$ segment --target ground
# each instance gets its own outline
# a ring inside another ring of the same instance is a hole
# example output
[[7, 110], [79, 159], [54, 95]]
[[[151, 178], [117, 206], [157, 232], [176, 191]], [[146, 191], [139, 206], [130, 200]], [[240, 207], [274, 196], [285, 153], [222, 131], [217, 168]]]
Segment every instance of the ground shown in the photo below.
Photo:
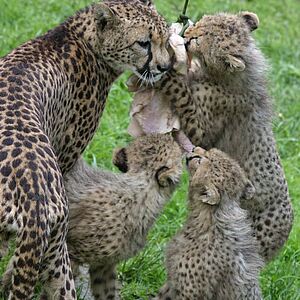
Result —
[[[300, 156], [300, 39], [299, 20], [300, 2], [296, 0], [287, 0], [283, 1], [271, 0], [262, 1], [258, 0], [223, 0], [212, 0], [208, 1], [198, 0], [190, 0], [189, 15], [193, 20], [197, 20], [202, 14], [223, 11], [235, 12], [243, 10], [248, 10], [257, 13], [260, 19], [260, 26], [255, 35], [260, 47], [268, 58], [272, 67], [270, 71], [270, 90], [275, 102], [275, 108], [274, 129], [280, 154], [287, 178], [295, 212], [295, 220], [293, 229], [288, 242], [276, 260], [265, 269], [261, 276], [261, 284], [265, 300], [300, 300]], [[147, 299], [146, 295], [156, 292], [165, 279], [165, 272], [163, 266], [163, 250], [169, 238], [181, 225], [184, 221], [185, 215], [185, 203], [187, 187], [187, 178], [185, 174], [183, 182], [149, 236], [149, 245], [139, 256], [119, 265], [119, 274], [124, 284], [122, 292], [124, 300], [143, 298]], [[0, 0], [0, 56], [4, 55], [19, 44], [41, 34], [58, 24], [78, 9], [87, 5], [91, 1], [83, 0], [25, 0]], [[131, 95], [125, 89], [125, 75], [112, 88], [107, 106], [98, 132], [85, 153], [85, 158], [91, 163], [107, 169], [113, 169], [111, 162], [112, 149], [126, 143], [130, 138], [126, 132]], [[183, 5], [184, 0], [156, 0], [156, 5], [160, 12], [165, 15], [170, 22], [175, 21]], [[0, 276], [4, 270], [6, 261], [0, 263]]]

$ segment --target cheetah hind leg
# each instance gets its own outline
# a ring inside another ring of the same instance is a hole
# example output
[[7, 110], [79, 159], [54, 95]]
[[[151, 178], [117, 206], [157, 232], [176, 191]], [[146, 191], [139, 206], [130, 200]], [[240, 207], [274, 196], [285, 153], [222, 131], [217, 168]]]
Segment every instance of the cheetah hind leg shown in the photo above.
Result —
[[245, 299], [250, 300], [261, 300], [263, 299], [262, 296], [258, 281], [255, 283], [252, 282], [245, 287], [246, 290], [246, 294]]
[[11, 288], [12, 284], [13, 263], [13, 258], [11, 258], [6, 269], [6, 270], [0, 279], [0, 300], [1, 298], [6, 299], [8, 299], [9, 295], [9, 292]]
[[119, 293], [120, 287], [119, 289], [119, 284], [117, 280], [116, 270], [115, 265], [106, 266], [90, 267], [89, 271], [90, 275], [91, 285], [92, 292], [95, 300], [105, 300], [110, 299], [119, 300], [120, 298]]
[[75, 281], [75, 285], [77, 290], [77, 295], [80, 299], [89, 300], [93, 300], [94, 298], [92, 294], [90, 281], [89, 268], [84, 265], [80, 265], [73, 261], [75, 260], [71, 260], [72, 269]]
[[9, 233], [0, 233], [0, 261], [1, 261], [3, 257], [7, 256], [9, 251], [9, 239], [11, 238], [11, 234]]
[[[75, 287], [71, 265], [68, 253], [67, 248], [66, 242], [63, 242], [61, 248], [53, 253], [52, 251], [48, 252], [44, 262], [43, 260], [43, 269], [41, 273], [41, 282], [43, 285], [43, 289], [40, 300], [48, 299], [46, 300], [59, 300], [57, 299], [73, 300], [77, 299], [76, 294]], [[62, 232], [59, 229], [58, 232]]]
[[174, 289], [167, 283], [160, 289], [160, 290], [157, 296], [153, 298], [149, 298], [152, 300], [175, 300], [180, 299], [179, 297], [179, 293]]
[[[12, 261], [10, 261], [7, 268], [6, 272], [0, 277], [0, 298], [8, 299], [8, 294], [11, 287], [12, 271]], [[9, 242], [10, 234], [8, 233], [0, 233], [0, 261], [1, 261], [3, 257], [7, 256], [9, 251]]]
[[[9, 292], [11, 288], [12, 284], [13, 268], [13, 257], [12, 257], [5, 272], [0, 280], [1, 287], [0, 290], [0, 300], [2, 296], [3, 299], [8, 299]], [[53, 282], [49, 284], [51, 282], [45, 283], [45, 287], [42, 292], [40, 298], [40, 300], [47, 300], [58, 299], [58, 298], [57, 294], [56, 296], [57, 290], [53, 290], [53, 286], [52, 287], [51, 293], [49, 293], [49, 288], [51, 284], [53, 285]], [[66, 295], [65, 299], [70, 299], [70, 297]], [[73, 298], [74, 300], [76, 296], [75, 295], [71, 297]], [[71, 290], [71, 285], [70, 283], [70, 289], [68, 290]]]

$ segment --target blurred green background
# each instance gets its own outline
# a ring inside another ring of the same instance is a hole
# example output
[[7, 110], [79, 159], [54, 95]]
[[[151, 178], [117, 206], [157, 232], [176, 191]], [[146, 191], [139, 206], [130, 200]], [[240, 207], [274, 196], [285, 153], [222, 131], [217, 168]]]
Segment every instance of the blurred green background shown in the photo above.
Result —
[[[287, 179], [295, 213], [295, 220], [293, 229], [288, 242], [276, 259], [266, 267], [261, 276], [261, 285], [265, 299], [300, 300], [300, 181], [300, 29], [299, 25], [300, 17], [300, 0], [253, 0], [211, 1], [190, 0], [188, 11], [190, 18], [195, 21], [203, 15], [222, 11], [237, 12], [244, 10], [252, 11], [258, 14], [260, 21], [259, 29], [255, 31], [254, 35], [260, 48], [269, 60], [271, 67], [269, 78], [269, 84], [270, 92], [274, 99], [274, 129], [276, 136], [278, 148], [281, 156]], [[119, 276], [123, 283], [122, 295], [124, 299], [147, 299], [147, 295], [156, 293], [165, 280], [165, 272], [163, 266], [163, 251], [167, 241], [184, 222], [187, 179], [185, 174], [182, 184], [166, 208], [150, 234], [147, 248], [134, 258], [119, 265]], [[91, 2], [84, 0], [47, 0], [0, 0], [0, 56], [4, 55], [20, 44], [43, 33], [61, 22], [77, 10], [86, 6]], [[125, 86], [126, 74], [113, 86], [110, 93], [109, 100], [98, 131], [94, 139], [85, 152], [85, 158], [92, 164], [109, 169], [114, 169], [111, 163], [112, 148], [126, 144], [130, 139], [126, 131], [131, 97]], [[183, 0], [155, 0], [156, 8], [171, 22], [176, 20], [183, 7]], [[8, 259], [0, 261], [0, 274], [2, 274]]]

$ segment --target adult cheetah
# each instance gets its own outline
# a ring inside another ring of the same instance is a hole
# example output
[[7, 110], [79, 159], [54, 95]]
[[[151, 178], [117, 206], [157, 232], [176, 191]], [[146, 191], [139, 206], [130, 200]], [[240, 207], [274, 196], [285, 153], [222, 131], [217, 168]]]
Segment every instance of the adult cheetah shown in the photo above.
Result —
[[[64, 177], [65, 186], [70, 208], [69, 230], [67, 236], [68, 249], [76, 280], [79, 288], [80, 278], [79, 268], [89, 265], [90, 285], [95, 299], [119, 299], [115, 268], [117, 263], [134, 255], [145, 245], [147, 234], [165, 204], [170, 198], [179, 181], [182, 170], [182, 152], [179, 146], [170, 134], [155, 134], [137, 138], [126, 147], [115, 150], [113, 163], [126, 174], [116, 174], [91, 167], [82, 160], [78, 160], [72, 169]], [[11, 280], [11, 267], [9, 267], [4, 276], [3, 285], [8, 286]], [[89, 286], [83, 288], [88, 292]]]
[[169, 68], [170, 59], [166, 46], [168, 35], [167, 23], [158, 14], [149, 1], [129, 0], [110, 0], [91, 5], [44, 35], [26, 43], [11, 52], [0, 60], [0, 216], [0, 233], [16, 232], [16, 249], [12, 259], [13, 267], [13, 277], [8, 299], [32, 299], [35, 284], [39, 278], [51, 299], [77, 299], [65, 241], [68, 222], [68, 206], [62, 177], [75, 163], [93, 136], [99, 122], [111, 84], [126, 69], [133, 70], [142, 80], [155, 81]]
[[241, 206], [249, 211], [256, 237], [260, 244], [260, 253], [267, 262], [273, 258], [286, 241], [292, 226], [293, 216], [285, 177], [276, 148], [274, 136], [272, 129], [272, 115], [271, 100], [268, 94], [265, 74], [266, 70], [266, 62], [261, 52], [256, 46], [251, 34], [259, 25], [258, 17], [254, 13], [244, 12], [235, 15], [223, 13], [205, 16], [193, 26], [189, 27], [185, 33], [186, 47], [189, 54], [195, 57], [192, 62], [193, 70], [188, 77], [183, 77], [173, 71], [168, 74], [156, 86], [172, 104], [175, 112], [179, 116], [182, 129], [195, 145], [208, 149], [215, 147], [225, 152], [238, 161], [257, 191], [252, 200], [244, 203]]
[[256, 191], [237, 162], [224, 153], [214, 148], [208, 151], [196, 147], [194, 152], [187, 155], [187, 163], [190, 176], [189, 182], [188, 213], [187, 220], [183, 227], [168, 244], [166, 257], [167, 273], [167, 282], [155, 299], [174, 300], [196, 300], [200, 299], [211, 300], [262, 300], [258, 279], [260, 270], [264, 263], [258, 252], [258, 243], [253, 235], [253, 231], [246, 211], [240, 208], [240, 200], [248, 201]]

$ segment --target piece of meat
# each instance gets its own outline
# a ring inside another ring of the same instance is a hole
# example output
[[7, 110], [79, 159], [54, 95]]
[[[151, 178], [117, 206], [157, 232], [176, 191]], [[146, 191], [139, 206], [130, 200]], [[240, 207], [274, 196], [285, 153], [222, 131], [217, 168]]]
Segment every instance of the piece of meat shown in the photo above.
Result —
[[173, 136], [176, 141], [184, 151], [188, 153], [193, 152], [193, 151], [195, 147], [191, 142], [188, 137], [184, 134], [184, 132], [180, 130], [173, 133]]
[[165, 133], [180, 129], [179, 119], [172, 111], [170, 103], [165, 98], [164, 100], [160, 92], [150, 88], [145, 88], [140, 90], [135, 93], [130, 112], [131, 121], [128, 128], [128, 133], [134, 137], [137, 137], [144, 134], [159, 133]]

